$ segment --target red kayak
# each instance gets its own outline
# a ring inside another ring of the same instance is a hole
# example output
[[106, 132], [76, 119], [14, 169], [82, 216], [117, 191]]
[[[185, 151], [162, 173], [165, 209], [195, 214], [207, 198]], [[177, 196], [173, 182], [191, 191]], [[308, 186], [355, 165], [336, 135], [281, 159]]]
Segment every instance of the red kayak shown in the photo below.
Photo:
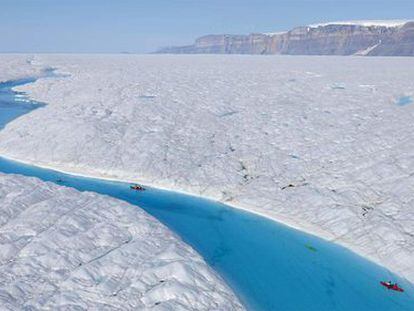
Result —
[[391, 290], [397, 291], [400, 292], [404, 292], [404, 289], [400, 288], [396, 283], [386, 282], [382, 281], [379, 283], [384, 286]]
[[137, 185], [132, 185], [129, 187], [133, 190], [139, 191], [143, 191], [146, 189], [141, 186], [136, 184]]

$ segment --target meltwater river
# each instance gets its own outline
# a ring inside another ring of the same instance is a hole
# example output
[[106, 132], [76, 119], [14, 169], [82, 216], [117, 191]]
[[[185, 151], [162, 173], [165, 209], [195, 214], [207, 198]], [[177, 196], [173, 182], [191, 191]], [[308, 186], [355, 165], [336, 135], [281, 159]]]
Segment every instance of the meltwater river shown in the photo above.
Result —
[[[126, 201], [141, 208], [161, 221], [201, 254], [208, 264], [216, 270], [235, 292], [248, 310], [343, 310], [347, 311], [380, 310], [414, 310], [414, 289], [413, 285], [379, 266], [353, 253], [342, 247], [260, 216], [232, 208], [218, 202], [179, 193], [150, 188], [143, 192], [131, 191], [128, 183], [81, 177], [8, 160], [0, 157], [0, 172], [30, 176], [83, 191], [93, 191]], [[28, 100], [23, 94], [14, 91], [13, 87], [33, 82], [37, 79], [25, 79], [0, 83], [0, 129], [16, 118], [44, 105]], [[378, 283], [382, 280], [396, 280], [405, 290], [404, 294], [388, 290]]]

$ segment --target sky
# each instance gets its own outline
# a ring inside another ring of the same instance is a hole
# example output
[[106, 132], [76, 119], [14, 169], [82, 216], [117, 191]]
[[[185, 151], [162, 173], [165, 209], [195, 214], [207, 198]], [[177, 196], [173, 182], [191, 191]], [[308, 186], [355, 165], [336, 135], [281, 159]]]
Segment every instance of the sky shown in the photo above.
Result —
[[24, 0], [0, 0], [0, 52], [44, 53], [118, 53], [122, 52], [139, 53], [150, 52], [164, 46], [190, 44], [197, 37], [207, 34], [220, 33], [239, 34], [255, 32], [273, 32], [287, 30], [297, 26], [319, 22], [370, 19], [414, 19], [414, 0], [238, 0]]

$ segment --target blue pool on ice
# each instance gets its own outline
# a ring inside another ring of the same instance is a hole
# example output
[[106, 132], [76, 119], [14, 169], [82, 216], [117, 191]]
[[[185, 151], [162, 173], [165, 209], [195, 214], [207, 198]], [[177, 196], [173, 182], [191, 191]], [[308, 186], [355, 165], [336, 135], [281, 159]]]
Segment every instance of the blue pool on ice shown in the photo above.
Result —
[[403, 96], [398, 99], [397, 105], [402, 106], [406, 106], [413, 103], [413, 98], [410, 96]]
[[[173, 192], [149, 188], [143, 192], [132, 191], [126, 183], [74, 176], [13, 161], [0, 158], [0, 172], [32, 176], [83, 191], [91, 191], [111, 196], [139, 206], [165, 224], [199, 252], [209, 264], [226, 280], [249, 310], [351, 310], [355, 311], [368, 310], [414, 310], [414, 287], [406, 281], [394, 275], [387, 270], [337, 245], [293, 229], [259, 216], [231, 208], [223, 204], [201, 198]], [[14, 83], [0, 84], [1, 99], [8, 98], [8, 103], [2, 102], [1, 111], [0, 128], [18, 116], [28, 112], [27, 106], [21, 110], [17, 95], [9, 86], [31, 82], [31, 80]], [[379, 285], [380, 280], [396, 280], [406, 291], [402, 293], [393, 292]]]
[[30, 111], [44, 105], [37, 103], [33, 102], [26, 99], [22, 93], [12, 91], [13, 87], [37, 81], [33, 78], [28, 78], [26, 79], [21, 79], [19, 80], [0, 83], [0, 130], [9, 122], [18, 117]]

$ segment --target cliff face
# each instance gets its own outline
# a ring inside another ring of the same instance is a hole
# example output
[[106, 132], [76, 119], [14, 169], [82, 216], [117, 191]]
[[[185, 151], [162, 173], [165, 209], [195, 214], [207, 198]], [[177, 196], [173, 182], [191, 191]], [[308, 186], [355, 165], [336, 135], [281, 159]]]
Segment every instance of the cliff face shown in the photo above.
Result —
[[223, 35], [209, 35], [198, 38], [193, 45], [177, 47], [170, 47], [162, 49], [158, 53], [193, 54], [203, 53], [212, 54], [270, 54], [270, 50], [272, 39], [272, 37], [264, 34], [236, 35], [229, 35], [225, 34]]
[[414, 56], [414, 22], [408, 22], [396, 25], [376, 24], [368, 24], [336, 23], [303, 27], [299, 27], [285, 33], [269, 34], [227, 35], [208, 35], [197, 39], [193, 45], [181, 47], [172, 47], [161, 49], [158, 53], [192, 54], [200, 53], [229, 54], [275, 54], [298, 55], [347, 55], [398, 56]]
[[387, 38], [392, 37], [398, 32], [398, 28], [376, 27], [369, 27], [354, 25], [328, 25], [315, 28], [307, 27], [303, 27], [297, 28], [283, 35], [283, 42], [279, 51], [275, 51], [276, 53], [298, 55], [350, 55], [360, 53], [376, 45]]
[[401, 56], [414, 56], [414, 22], [409, 22], [404, 25], [394, 36], [390, 36], [384, 39], [382, 43], [378, 47], [372, 51], [369, 55], [378, 56], [382, 55], [385, 56], [392, 56], [396, 55]]

